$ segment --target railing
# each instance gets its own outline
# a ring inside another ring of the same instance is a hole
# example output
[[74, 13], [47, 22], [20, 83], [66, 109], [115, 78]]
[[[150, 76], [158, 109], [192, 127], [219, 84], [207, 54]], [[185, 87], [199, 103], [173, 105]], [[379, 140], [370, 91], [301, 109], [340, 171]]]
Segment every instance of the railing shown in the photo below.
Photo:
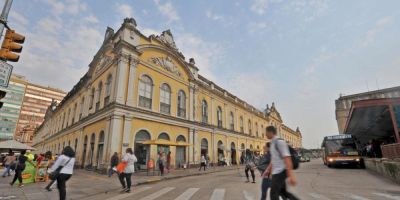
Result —
[[395, 143], [393, 144], [381, 145], [382, 155], [385, 158], [393, 159], [396, 158], [400, 158], [400, 143]]

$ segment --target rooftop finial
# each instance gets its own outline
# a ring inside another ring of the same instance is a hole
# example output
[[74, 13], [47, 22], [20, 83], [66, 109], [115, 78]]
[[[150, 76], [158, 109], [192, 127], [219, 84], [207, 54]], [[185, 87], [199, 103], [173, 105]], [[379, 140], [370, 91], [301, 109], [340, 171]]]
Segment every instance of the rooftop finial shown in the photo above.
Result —
[[124, 25], [130, 25], [134, 27], [138, 26], [137, 25], [137, 24], [134, 18], [125, 18], [123, 24]]
[[189, 60], [189, 64], [194, 65], [195, 65], [195, 61], [194, 58], [190, 58]]

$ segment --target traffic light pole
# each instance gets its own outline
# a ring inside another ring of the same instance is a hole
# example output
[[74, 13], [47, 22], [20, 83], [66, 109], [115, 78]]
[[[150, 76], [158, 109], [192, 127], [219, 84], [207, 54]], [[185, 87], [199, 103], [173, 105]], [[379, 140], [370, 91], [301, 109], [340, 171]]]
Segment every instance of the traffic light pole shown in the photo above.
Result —
[[1, 14], [0, 17], [0, 22], [1, 20], [0, 27], [0, 40], [1, 38], [2, 37], [4, 28], [7, 21], [8, 16], [12, 3], [13, 0], [6, 0]]

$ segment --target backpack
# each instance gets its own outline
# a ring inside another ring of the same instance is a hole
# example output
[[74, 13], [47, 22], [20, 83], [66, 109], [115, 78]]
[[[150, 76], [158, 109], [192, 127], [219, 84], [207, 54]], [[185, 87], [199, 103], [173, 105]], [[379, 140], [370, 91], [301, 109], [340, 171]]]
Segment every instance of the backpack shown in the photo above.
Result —
[[[298, 169], [300, 164], [300, 160], [298, 155], [295, 149], [288, 145], [289, 151], [291, 157], [293, 170], [294, 170]], [[283, 158], [281, 154], [277, 145], [275, 144], [276, 151], [278, 152], [281, 158]], [[280, 140], [284, 140], [282, 139], [277, 139]]]
[[268, 167], [270, 163], [271, 158], [269, 157], [271, 156], [266, 154], [262, 156], [259, 160], [257, 164], [257, 168], [260, 172], [261, 174], [266, 171], [266, 170]]

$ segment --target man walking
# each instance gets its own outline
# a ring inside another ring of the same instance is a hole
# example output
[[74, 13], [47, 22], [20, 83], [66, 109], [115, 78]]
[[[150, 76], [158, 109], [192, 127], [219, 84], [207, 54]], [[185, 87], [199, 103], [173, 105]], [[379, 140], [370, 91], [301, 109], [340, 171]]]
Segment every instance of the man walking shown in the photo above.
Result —
[[114, 169], [113, 168], [117, 166], [119, 162], [118, 153], [116, 152], [114, 152], [113, 156], [111, 157], [110, 164], [111, 162], [110, 168], [108, 172], [108, 176], [111, 177], [114, 172]]
[[296, 184], [296, 179], [292, 172], [292, 168], [293, 164], [292, 163], [290, 151], [288, 146], [284, 140], [280, 139], [276, 136], [277, 132], [276, 128], [272, 126], [268, 126], [266, 129], [267, 138], [271, 140], [271, 146], [270, 150], [271, 156], [271, 163], [267, 169], [264, 173], [264, 177], [272, 173], [271, 187], [270, 196], [271, 200], [279, 200], [279, 195], [284, 199], [296, 200], [299, 199], [287, 191], [286, 186], [286, 179], [288, 179], [288, 183], [293, 186]]

